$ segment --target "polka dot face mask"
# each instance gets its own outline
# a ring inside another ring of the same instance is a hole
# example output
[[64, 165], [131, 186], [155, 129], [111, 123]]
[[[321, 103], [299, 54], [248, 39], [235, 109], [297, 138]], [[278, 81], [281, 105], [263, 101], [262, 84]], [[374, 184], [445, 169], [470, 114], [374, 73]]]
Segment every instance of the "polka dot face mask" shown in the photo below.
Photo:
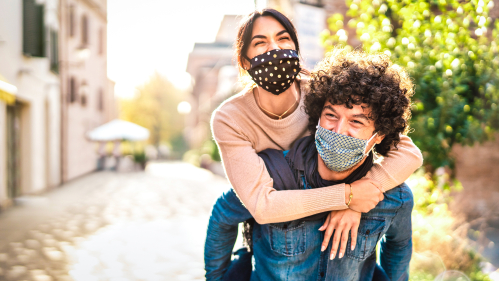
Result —
[[251, 64], [248, 72], [254, 81], [263, 89], [276, 95], [280, 94], [288, 89], [294, 81], [297, 75], [301, 69], [297, 52], [295, 50], [285, 49], [286, 50], [276, 49], [254, 57], [250, 60]]

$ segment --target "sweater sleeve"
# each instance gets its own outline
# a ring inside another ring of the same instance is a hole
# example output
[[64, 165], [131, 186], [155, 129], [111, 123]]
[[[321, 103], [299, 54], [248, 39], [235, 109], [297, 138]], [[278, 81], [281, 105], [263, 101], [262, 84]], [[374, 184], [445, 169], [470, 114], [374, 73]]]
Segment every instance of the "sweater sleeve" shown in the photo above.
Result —
[[420, 150], [412, 141], [410, 137], [404, 135], [400, 135], [400, 141], [396, 148], [392, 147], [387, 156], [383, 158], [382, 163], [376, 163], [367, 174], [366, 177], [374, 179], [380, 182], [382, 187], [385, 191], [389, 190], [401, 184], [423, 164], [423, 157]]
[[222, 111], [215, 111], [212, 123], [212, 129], [214, 137], [220, 151], [224, 168], [227, 176], [236, 193], [245, 206], [258, 223], [262, 224], [283, 222], [293, 220], [328, 211], [346, 209], [345, 198], [345, 185], [341, 184], [316, 189], [276, 191], [273, 187], [273, 181], [268, 172], [263, 161], [257, 154], [252, 143], [228, 114]]

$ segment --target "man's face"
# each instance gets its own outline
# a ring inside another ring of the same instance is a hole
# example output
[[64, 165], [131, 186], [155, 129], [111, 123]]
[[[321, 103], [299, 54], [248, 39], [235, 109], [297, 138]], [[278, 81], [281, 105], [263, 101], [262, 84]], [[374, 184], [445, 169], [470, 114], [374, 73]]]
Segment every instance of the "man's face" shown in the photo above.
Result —
[[[327, 101], [324, 106], [320, 120], [320, 126], [325, 129], [333, 131], [337, 133], [364, 140], [367, 140], [373, 136], [375, 128], [374, 124], [374, 120], [369, 119], [371, 109], [367, 104], [353, 105], [352, 109], [347, 108], [345, 105], [334, 105]], [[380, 143], [384, 137], [377, 135], [375, 136], [368, 145], [367, 150], [370, 150], [375, 143]]]

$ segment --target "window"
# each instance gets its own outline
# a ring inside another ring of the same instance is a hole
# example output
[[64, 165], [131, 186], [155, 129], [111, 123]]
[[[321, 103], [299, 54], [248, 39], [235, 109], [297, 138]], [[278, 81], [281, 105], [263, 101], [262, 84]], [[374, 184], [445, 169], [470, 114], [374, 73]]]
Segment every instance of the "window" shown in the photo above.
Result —
[[69, 10], [69, 36], [71, 37], [75, 36], [76, 29], [75, 14], [75, 7], [74, 5], [70, 5]]
[[44, 6], [36, 4], [35, 0], [23, 0], [23, 52], [26, 56], [35, 57], [45, 57], [45, 50], [44, 17]]
[[59, 59], [58, 54], [58, 32], [54, 30], [51, 30], [50, 33], [50, 70], [56, 73], [59, 73]]
[[89, 91], [89, 87], [86, 81], [84, 79], [80, 84], [79, 89], [77, 90], [79, 90], [78, 94], [81, 105], [84, 107], [88, 104], [87, 103], [88, 98], [87, 98]]
[[99, 89], [98, 96], [98, 109], [99, 111], [103, 111], [104, 109], [104, 101], [103, 90], [101, 89]]
[[76, 82], [74, 77], [71, 77], [69, 81], [69, 102], [72, 103], [76, 101], [77, 99], [77, 95]]
[[87, 98], [85, 94], [81, 95], [81, 104], [84, 108], [86, 106], [87, 102]]
[[102, 55], [104, 51], [104, 32], [102, 26], [99, 30], [99, 47], [98, 45], [99, 50], [98, 51], [99, 55]]
[[84, 45], [85, 46], [89, 44], [89, 38], [88, 34], [89, 30], [89, 24], [88, 17], [85, 15], [82, 16], [81, 25], [81, 29], [82, 35], [81, 33], [82, 45]]

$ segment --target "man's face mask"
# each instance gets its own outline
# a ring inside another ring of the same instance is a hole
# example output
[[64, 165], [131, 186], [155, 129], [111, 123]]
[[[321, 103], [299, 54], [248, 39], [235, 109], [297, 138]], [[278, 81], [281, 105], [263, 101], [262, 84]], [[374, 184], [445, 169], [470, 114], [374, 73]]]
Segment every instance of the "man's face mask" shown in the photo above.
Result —
[[363, 158], [369, 154], [370, 150], [366, 151], [369, 143], [378, 133], [374, 134], [369, 140], [364, 140], [344, 135], [325, 129], [318, 124], [315, 136], [315, 141], [317, 150], [320, 156], [326, 165], [328, 169], [337, 172], [345, 171], [351, 168], [360, 162]]
[[288, 89], [294, 81], [297, 75], [301, 69], [297, 52], [295, 50], [285, 49], [284, 50], [276, 49], [254, 57], [250, 61], [250, 68], [248, 72], [254, 81], [256, 83], [265, 90], [273, 94], [278, 95]]

